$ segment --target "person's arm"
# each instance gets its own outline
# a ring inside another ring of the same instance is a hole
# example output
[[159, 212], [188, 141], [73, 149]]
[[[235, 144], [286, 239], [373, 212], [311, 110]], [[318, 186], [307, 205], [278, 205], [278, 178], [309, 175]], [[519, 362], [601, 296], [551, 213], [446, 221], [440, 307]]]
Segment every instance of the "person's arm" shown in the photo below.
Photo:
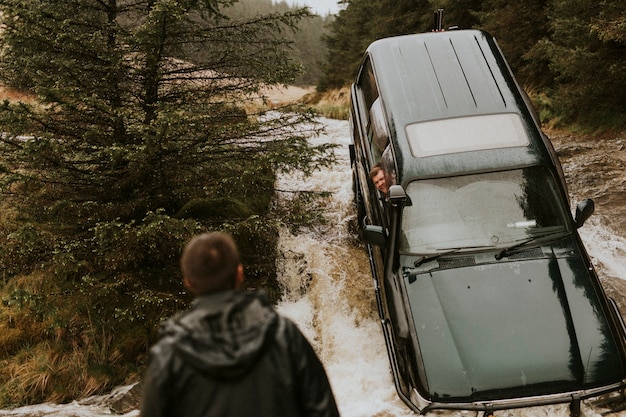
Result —
[[143, 389], [140, 407], [140, 417], [164, 417], [169, 416], [168, 408], [169, 406], [169, 392], [170, 394], [169, 384], [170, 378], [169, 363], [171, 356], [169, 349], [164, 349], [157, 345], [150, 350], [150, 360], [143, 382]]
[[292, 326], [290, 340], [290, 347], [295, 369], [298, 394], [302, 407], [303, 415], [307, 417], [338, 417], [339, 413], [332, 390], [323, 365], [312, 347], [308, 341], [295, 325]]

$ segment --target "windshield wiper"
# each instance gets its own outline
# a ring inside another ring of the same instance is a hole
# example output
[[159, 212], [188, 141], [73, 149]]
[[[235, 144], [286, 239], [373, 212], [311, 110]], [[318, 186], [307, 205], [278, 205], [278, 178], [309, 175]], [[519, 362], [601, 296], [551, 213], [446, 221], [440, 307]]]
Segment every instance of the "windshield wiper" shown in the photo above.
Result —
[[500, 260], [512, 254], [515, 250], [528, 244], [538, 239], [552, 235], [558, 234], [561, 235], [565, 232], [562, 230], [556, 231], [552, 231], [535, 235], [528, 238], [520, 241], [511, 246], [504, 248], [495, 254], [495, 259]]
[[443, 256], [455, 253], [466, 250], [468, 251], [471, 250], [489, 248], [493, 248], [493, 245], [477, 245], [475, 246], [465, 246], [459, 247], [447, 248], [441, 252], [426, 255], [422, 255], [421, 257], [414, 261], [414, 267], [417, 267], [425, 263], [439, 258]]
[[495, 258], [496, 260], [500, 260], [505, 257], [509, 255], [516, 249], [527, 244], [534, 240], [539, 238], [535, 236], [521, 241], [511, 246], [504, 248], [495, 254]]

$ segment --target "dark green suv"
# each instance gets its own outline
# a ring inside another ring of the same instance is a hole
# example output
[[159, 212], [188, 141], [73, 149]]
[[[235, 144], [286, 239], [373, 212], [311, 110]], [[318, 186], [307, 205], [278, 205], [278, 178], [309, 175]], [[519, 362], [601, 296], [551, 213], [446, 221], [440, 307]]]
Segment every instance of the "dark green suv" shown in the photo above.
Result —
[[[382, 325], [397, 390], [402, 399], [415, 411], [423, 414], [435, 409], [497, 410], [569, 402], [575, 415], [580, 411], [580, 401], [625, 389], [626, 353], [624, 325], [616, 307], [604, 292], [577, 231], [594, 210], [591, 199], [579, 204], [572, 216], [564, 177], [557, 157], [547, 137], [542, 132], [530, 101], [516, 82], [494, 39], [483, 31], [459, 30], [402, 36], [378, 40], [369, 46], [351, 92], [351, 126], [355, 200], [362, 225], [360, 232], [368, 247]], [[375, 168], [385, 183], [377, 188], [369, 173]]]

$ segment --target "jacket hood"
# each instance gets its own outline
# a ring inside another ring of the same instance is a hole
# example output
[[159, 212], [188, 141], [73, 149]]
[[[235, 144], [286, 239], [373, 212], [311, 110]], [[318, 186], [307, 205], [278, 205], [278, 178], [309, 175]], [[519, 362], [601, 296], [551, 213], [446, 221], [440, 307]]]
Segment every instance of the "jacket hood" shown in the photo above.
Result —
[[236, 378], [246, 373], [263, 351], [267, 343], [273, 339], [278, 318], [265, 294], [258, 292], [227, 291], [201, 297], [195, 300], [191, 309], [165, 322], [160, 335], [171, 338], [175, 350], [186, 364], [202, 372], [218, 378]]

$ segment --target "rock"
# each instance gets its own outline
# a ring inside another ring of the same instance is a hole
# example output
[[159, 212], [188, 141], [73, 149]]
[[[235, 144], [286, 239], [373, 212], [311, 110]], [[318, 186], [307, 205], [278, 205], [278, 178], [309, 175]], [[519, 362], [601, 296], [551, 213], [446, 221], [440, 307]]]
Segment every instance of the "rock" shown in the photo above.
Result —
[[113, 398], [109, 406], [112, 412], [119, 414], [125, 414], [129, 412], [139, 408], [140, 401], [142, 393], [142, 383], [136, 383], [129, 389], [124, 393], [118, 396]]
[[139, 408], [142, 390], [142, 385], [140, 382], [131, 385], [123, 386], [116, 388], [109, 394], [102, 396], [94, 396], [83, 399], [78, 402], [80, 405], [93, 406], [91, 405], [109, 409], [112, 413], [120, 415], [128, 413]]

